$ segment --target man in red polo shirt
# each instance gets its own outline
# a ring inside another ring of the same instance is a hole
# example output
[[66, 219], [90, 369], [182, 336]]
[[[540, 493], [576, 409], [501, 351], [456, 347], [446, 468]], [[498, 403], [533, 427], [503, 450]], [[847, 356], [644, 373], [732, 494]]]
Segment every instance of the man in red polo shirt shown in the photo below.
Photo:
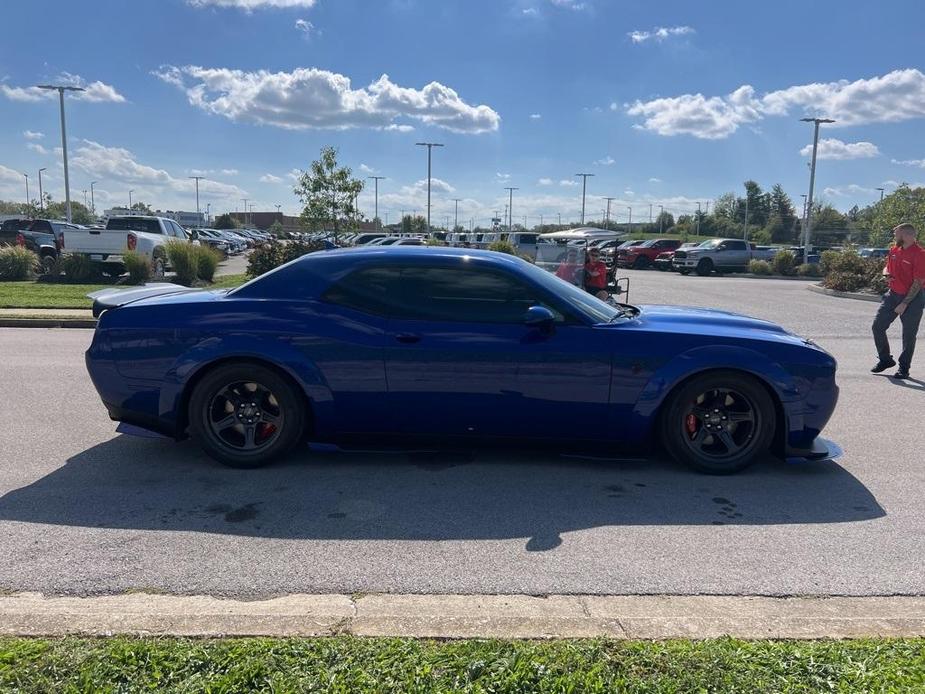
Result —
[[890, 250], [883, 273], [889, 282], [889, 291], [885, 294], [872, 326], [873, 335], [878, 354], [878, 363], [871, 369], [871, 373], [879, 373], [897, 364], [891, 355], [886, 330], [898, 316], [901, 320], [903, 350], [899, 357], [899, 368], [893, 378], [908, 379], [918, 330], [925, 306], [925, 293], [921, 292], [925, 279], [925, 251], [916, 243], [916, 230], [911, 224], [903, 223], [893, 229], [895, 244]]

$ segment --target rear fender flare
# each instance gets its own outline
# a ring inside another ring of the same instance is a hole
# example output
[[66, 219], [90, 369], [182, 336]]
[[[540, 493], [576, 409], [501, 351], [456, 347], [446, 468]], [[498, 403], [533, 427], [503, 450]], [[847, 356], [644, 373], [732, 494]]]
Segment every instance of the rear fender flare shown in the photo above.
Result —
[[316, 423], [321, 423], [333, 405], [333, 395], [320, 370], [304, 354], [285, 342], [280, 340], [237, 334], [204, 339], [181, 355], [165, 376], [161, 390], [159, 405], [161, 418], [182, 422], [185, 415], [181, 410], [188, 384], [204, 370], [220, 362], [239, 360], [250, 360], [264, 362], [276, 367], [292, 378], [305, 394], [311, 404]]

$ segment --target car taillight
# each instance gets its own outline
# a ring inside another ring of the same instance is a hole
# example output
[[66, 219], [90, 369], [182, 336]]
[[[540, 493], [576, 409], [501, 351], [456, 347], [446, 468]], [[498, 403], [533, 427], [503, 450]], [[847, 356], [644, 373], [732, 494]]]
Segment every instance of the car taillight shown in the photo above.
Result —
[[57, 251], [60, 252], [65, 248], [64, 232], [62, 232], [56, 236], [55, 241], [55, 246]]
[[16, 242], [18, 246], [25, 246], [25, 238], [23, 234], [22, 233], [18, 233], [16, 237]]
[[132, 251], [136, 250], [137, 244], [137, 238], [134, 234], [130, 233], [127, 236], [127, 246], [128, 250]]

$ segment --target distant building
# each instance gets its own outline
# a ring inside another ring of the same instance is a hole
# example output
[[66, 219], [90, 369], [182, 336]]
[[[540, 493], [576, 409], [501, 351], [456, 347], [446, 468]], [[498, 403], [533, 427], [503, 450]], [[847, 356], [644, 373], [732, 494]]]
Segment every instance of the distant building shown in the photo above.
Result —
[[154, 213], [158, 216], [166, 217], [172, 219], [182, 226], [187, 227], [204, 227], [206, 218], [204, 213], [200, 212], [172, 211], [161, 211], [159, 210]]

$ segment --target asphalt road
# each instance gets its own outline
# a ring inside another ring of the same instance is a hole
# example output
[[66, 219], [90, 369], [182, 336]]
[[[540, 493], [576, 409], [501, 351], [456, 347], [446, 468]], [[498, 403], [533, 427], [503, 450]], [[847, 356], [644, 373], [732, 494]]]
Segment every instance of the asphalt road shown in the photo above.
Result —
[[[246, 596], [307, 592], [859, 595], [925, 594], [925, 435], [921, 421], [925, 382], [900, 383], [866, 373], [874, 359], [868, 327], [877, 304], [819, 296], [806, 290], [804, 282], [694, 277], [632, 272], [632, 301], [721, 307], [771, 319], [818, 341], [839, 358], [842, 399], [826, 434], [846, 451], [839, 461], [797, 465], [768, 460], [733, 478], [703, 477], [665, 460], [605, 461], [530, 454], [429, 455], [306, 453], [264, 471], [232, 471], [211, 462], [192, 445], [116, 435], [85, 373], [82, 354], [91, 339], [89, 330], [0, 329], [0, 388], [10, 403], [0, 452], [0, 590], [34, 590], [48, 593], [95, 594], [140, 590]], [[925, 375], [925, 345], [918, 370]]]

